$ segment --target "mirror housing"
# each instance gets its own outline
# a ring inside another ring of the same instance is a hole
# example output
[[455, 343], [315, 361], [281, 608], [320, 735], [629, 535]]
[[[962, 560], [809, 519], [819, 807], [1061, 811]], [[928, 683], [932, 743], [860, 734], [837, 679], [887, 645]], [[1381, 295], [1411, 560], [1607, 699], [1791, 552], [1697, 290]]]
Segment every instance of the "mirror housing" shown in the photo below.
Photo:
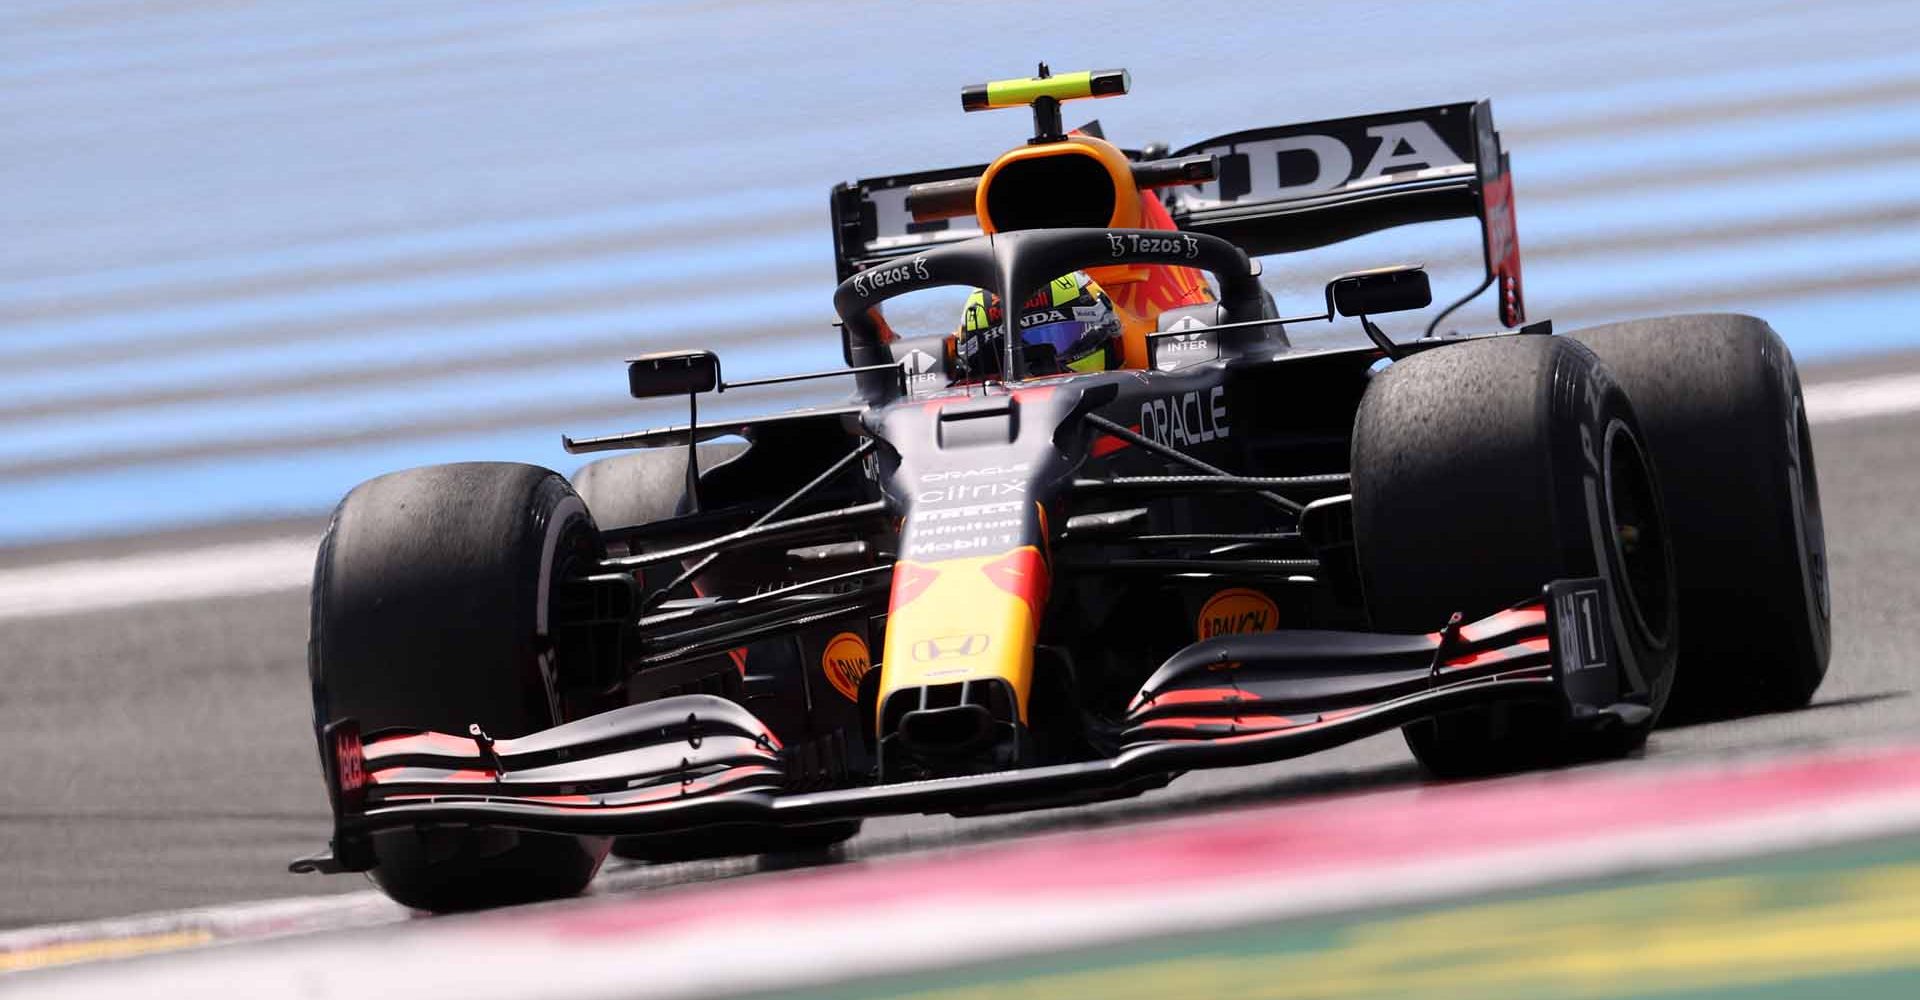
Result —
[[632, 397], [641, 399], [685, 395], [713, 391], [720, 385], [720, 364], [716, 355], [706, 350], [652, 352], [628, 360], [629, 391]]
[[1328, 312], [1348, 317], [1373, 315], [1424, 308], [1433, 302], [1429, 278], [1422, 265], [1395, 265], [1342, 274], [1327, 284]]

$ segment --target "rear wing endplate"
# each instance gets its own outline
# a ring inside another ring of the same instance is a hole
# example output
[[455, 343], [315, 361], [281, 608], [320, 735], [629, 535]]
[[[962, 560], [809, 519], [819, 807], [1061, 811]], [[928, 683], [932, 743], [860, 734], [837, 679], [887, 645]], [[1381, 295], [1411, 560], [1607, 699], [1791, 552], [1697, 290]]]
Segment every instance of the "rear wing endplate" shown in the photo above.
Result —
[[837, 282], [843, 282], [859, 270], [898, 256], [984, 235], [975, 215], [915, 223], [905, 204], [909, 189], [918, 184], [982, 176], [989, 164], [981, 164], [845, 182], [835, 186], [830, 194]]

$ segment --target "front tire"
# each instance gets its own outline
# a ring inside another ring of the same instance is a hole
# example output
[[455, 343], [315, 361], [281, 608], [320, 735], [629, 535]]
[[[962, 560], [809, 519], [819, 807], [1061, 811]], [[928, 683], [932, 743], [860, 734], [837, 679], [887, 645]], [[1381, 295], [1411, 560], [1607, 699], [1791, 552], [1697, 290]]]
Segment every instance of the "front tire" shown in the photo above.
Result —
[[[551, 634], [553, 584], [599, 556], [598, 534], [587, 508], [562, 477], [543, 468], [503, 463], [470, 463], [406, 470], [358, 486], [338, 506], [319, 550], [313, 589], [309, 656], [317, 727], [352, 717], [366, 735], [393, 728], [463, 733], [475, 722], [494, 738], [518, 737], [564, 722]], [[402, 905], [434, 912], [471, 909], [576, 895], [590, 882], [607, 852], [607, 840], [501, 830], [431, 829], [386, 831], [371, 837], [374, 882]]]
[[1629, 400], [1590, 351], [1564, 338], [1516, 334], [1440, 347], [1392, 364], [1368, 386], [1356, 419], [1352, 455], [1356, 556], [1369, 615], [1375, 629], [1397, 632], [1432, 632], [1458, 611], [1470, 621], [1535, 595], [1553, 578], [1603, 577], [1611, 596], [1615, 647], [1629, 652], [1643, 683], [1622, 676], [1622, 691], [1641, 689], [1651, 714], [1640, 724], [1597, 733], [1573, 732], [1558, 704], [1533, 703], [1452, 713], [1404, 728], [1410, 749], [1428, 770], [1440, 776], [1476, 775], [1549, 764], [1576, 757], [1622, 755], [1642, 744], [1672, 690], [1677, 618], [1672, 557], [1654, 474]]

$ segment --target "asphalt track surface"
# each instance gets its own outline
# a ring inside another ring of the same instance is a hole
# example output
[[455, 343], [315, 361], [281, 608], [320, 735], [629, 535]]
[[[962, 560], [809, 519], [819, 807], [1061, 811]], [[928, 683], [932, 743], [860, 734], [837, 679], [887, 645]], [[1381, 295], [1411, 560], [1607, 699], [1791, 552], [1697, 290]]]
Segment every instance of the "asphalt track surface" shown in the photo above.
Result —
[[[286, 861], [323, 845], [328, 823], [308, 722], [304, 666], [306, 594], [292, 589], [262, 596], [155, 604], [114, 611], [0, 621], [0, 647], [9, 679], [0, 694], [0, 874], [0, 928], [35, 925], [245, 900], [365, 889], [357, 877], [289, 876]], [[1920, 649], [1920, 474], [1920, 413], [1817, 424], [1814, 432], [1830, 549], [1836, 614], [1833, 668], [1813, 707], [1806, 710], [1662, 730], [1649, 744], [1647, 757], [1673, 760], [1864, 742], [1920, 731], [1920, 701], [1912, 694]], [[1191, 774], [1143, 798], [1098, 806], [975, 820], [917, 816], [871, 821], [846, 856], [873, 857], [1259, 802], [1276, 802], [1339, 791], [1414, 783], [1422, 780], [1397, 735], [1389, 734], [1316, 756], [1265, 767]], [[763, 862], [736, 859], [656, 868], [612, 867], [595, 891], [626, 892], [652, 885], [747, 875]], [[1804, 374], [1813, 383], [1920, 369], [1920, 355], [1811, 366]], [[203, 545], [318, 527], [298, 522], [200, 531], [189, 537], [146, 541], [148, 547]], [[0, 566], [22, 566], [106, 554], [109, 542], [0, 552]]]

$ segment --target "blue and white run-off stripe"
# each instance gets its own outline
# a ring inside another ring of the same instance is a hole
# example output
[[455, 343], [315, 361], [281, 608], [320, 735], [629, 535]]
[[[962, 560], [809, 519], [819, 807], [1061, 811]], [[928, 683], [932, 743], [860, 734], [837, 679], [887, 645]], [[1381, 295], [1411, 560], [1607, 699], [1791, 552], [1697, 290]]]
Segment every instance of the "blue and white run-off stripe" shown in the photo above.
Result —
[[[557, 433], [613, 430], [660, 419], [625, 400], [618, 359], [647, 347], [717, 345], [737, 376], [835, 362], [825, 190], [852, 176], [980, 161], [1025, 134], [1019, 114], [961, 116], [954, 93], [964, 83], [1055, 67], [1128, 66], [1137, 93], [1089, 107], [1121, 142], [1186, 141], [1236, 128], [1490, 96], [1514, 161], [1531, 314], [1569, 326], [1623, 316], [1709, 309], [1748, 310], [1771, 320], [1803, 360], [1920, 343], [1920, 4], [1711, 2], [1329, 4], [1313, 7], [1102, 2], [1077, 11], [1003, 2], [952, 6], [773, 3], [418, 2], [381, 7], [23, 1], [0, 7], [0, 191], [0, 347], [0, 544], [325, 507], [358, 480], [393, 468], [445, 460], [501, 457], [571, 468]], [[1467, 282], [1476, 249], [1469, 223], [1267, 262], [1276, 293], [1305, 306], [1329, 274], [1413, 256], [1432, 262], [1442, 297]]]

